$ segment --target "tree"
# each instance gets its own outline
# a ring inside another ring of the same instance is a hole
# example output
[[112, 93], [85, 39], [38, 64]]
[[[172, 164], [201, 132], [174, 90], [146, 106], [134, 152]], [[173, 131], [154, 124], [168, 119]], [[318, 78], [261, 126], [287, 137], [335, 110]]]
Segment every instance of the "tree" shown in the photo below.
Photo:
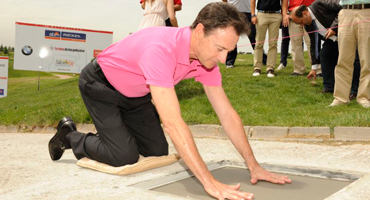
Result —
[[1, 44], [0, 48], [0, 52], [2, 52], [4, 49], [3, 44]]
[[5, 45], [4, 49], [4, 53], [6, 56], [9, 52], [7, 47]]

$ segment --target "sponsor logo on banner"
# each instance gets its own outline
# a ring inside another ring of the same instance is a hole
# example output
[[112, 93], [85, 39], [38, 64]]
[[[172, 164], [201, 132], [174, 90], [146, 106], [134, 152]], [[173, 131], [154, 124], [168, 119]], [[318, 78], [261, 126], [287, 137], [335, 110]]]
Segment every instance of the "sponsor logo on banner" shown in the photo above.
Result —
[[0, 67], [5, 67], [5, 64], [0, 64]]
[[104, 50], [94, 50], [93, 53], [93, 57], [96, 58], [98, 54], [102, 52]]
[[60, 40], [61, 36], [60, 31], [46, 30], [45, 31], [45, 39], [47, 39]]
[[62, 59], [56, 59], [55, 62], [55, 66], [62, 67], [73, 67], [75, 63], [75, 61], [74, 60]]
[[86, 34], [80, 33], [64, 32], [62, 32], [61, 39], [64, 40], [69, 41], [82, 42], [86, 42]]
[[7, 77], [0, 77], [1, 80], [7, 80]]
[[50, 47], [51, 50], [60, 51], [75, 52], [83, 53], [86, 51], [83, 49], [72, 48], [58, 47], [52, 47], [54, 46]]
[[4, 96], [4, 89], [0, 89], [0, 96]]
[[33, 50], [31, 46], [27, 45], [26, 45], [21, 49], [23, 50], [21, 50], [24, 55], [28, 56], [32, 54]]

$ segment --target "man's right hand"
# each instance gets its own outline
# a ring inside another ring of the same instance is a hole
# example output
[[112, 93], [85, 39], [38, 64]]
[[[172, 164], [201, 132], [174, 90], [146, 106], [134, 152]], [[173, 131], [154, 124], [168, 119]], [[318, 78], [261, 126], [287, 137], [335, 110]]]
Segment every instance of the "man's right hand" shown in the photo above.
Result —
[[252, 24], [256, 25], [258, 23], [257, 16], [253, 16], [251, 19]]
[[244, 191], [239, 191], [240, 187], [240, 183], [236, 185], [228, 185], [221, 183], [214, 179], [209, 183], [205, 184], [204, 187], [205, 191], [211, 196], [219, 200], [229, 199], [232, 200], [239, 200], [243, 199], [248, 200], [252, 200], [254, 195], [252, 193], [242, 192]]
[[316, 80], [316, 70], [312, 69], [308, 75], [307, 78], [311, 80], [312, 79]]

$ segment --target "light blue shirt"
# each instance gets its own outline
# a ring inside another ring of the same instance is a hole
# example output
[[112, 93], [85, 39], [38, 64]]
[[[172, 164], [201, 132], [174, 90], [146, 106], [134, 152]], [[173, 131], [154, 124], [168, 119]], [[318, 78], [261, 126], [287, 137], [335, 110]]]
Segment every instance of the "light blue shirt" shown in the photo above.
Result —
[[340, 0], [340, 5], [348, 5], [363, 4], [370, 4], [370, 0]]

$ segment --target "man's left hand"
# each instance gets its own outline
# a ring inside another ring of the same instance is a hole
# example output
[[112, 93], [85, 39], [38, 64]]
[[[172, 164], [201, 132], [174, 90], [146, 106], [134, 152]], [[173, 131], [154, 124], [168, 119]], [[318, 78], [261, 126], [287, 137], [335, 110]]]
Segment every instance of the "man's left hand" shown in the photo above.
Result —
[[289, 183], [293, 182], [286, 176], [275, 174], [270, 172], [266, 170], [261, 167], [256, 167], [252, 169], [251, 170], [251, 179], [250, 181], [252, 184], [256, 184], [258, 180], [264, 180], [272, 183], [281, 184]]

